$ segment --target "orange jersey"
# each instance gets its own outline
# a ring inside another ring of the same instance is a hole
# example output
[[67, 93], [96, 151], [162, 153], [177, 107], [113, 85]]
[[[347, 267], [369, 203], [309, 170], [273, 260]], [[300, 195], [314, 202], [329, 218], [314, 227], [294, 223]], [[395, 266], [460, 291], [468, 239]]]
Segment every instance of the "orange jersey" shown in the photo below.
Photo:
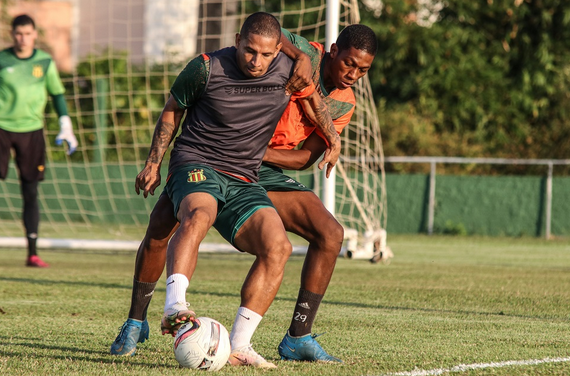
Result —
[[[292, 149], [307, 138], [312, 133], [316, 130], [318, 135], [322, 138], [325, 139], [321, 131], [316, 128], [304, 115], [303, 109], [298, 100], [291, 100], [288, 104], [277, 126], [273, 136], [269, 143], [269, 147], [277, 149]], [[323, 67], [326, 55], [324, 50], [324, 46], [318, 43], [310, 42], [311, 45], [321, 53], [321, 60], [318, 68], [313, 77], [315, 84], [323, 96], [334, 124], [336, 131], [340, 134], [344, 128], [348, 125], [353, 114], [355, 105], [355, 98], [353, 90], [350, 88], [342, 90], [334, 89], [329, 93], [325, 91], [324, 84], [321, 80]]]

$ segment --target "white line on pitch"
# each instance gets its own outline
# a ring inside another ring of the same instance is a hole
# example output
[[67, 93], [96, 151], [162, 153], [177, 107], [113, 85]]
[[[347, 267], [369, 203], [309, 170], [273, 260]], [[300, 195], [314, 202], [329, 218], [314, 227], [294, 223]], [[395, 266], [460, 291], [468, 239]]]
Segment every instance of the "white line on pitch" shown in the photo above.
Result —
[[551, 363], [570, 362], [570, 357], [566, 357], [564, 358], [551, 358], [528, 360], [522, 360], [516, 361], [516, 360], [500, 362], [486, 363], [481, 363], [455, 366], [451, 368], [445, 369], [417, 370], [406, 372], [391, 373], [386, 376], [424, 376], [441, 375], [445, 373], [456, 372], [461, 372], [470, 370], [490, 368], [498, 368], [512, 366], [517, 366], [536, 365], [546, 363]]

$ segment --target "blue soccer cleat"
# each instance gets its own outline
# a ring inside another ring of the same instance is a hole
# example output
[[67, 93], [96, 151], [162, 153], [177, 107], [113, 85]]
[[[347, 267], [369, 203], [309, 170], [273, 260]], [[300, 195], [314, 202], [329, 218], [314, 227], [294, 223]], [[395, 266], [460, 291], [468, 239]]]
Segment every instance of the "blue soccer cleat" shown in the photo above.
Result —
[[279, 345], [278, 350], [282, 360], [297, 361], [310, 361], [333, 362], [343, 362], [339, 359], [328, 354], [315, 339], [318, 335], [307, 334], [307, 335], [300, 337], [291, 337], [288, 332]]
[[110, 351], [111, 355], [126, 356], [131, 356], [135, 355], [137, 343], [142, 343], [149, 338], [149, 326], [147, 320], [141, 321], [129, 318], [123, 325], [120, 330], [120, 332], [111, 346]]

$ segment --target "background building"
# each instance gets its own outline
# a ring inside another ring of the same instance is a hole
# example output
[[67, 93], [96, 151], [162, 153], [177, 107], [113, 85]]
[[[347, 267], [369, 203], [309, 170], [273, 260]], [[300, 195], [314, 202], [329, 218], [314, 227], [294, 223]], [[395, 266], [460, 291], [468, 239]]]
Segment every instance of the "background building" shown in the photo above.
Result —
[[[105, 51], [127, 52], [130, 59], [135, 62], [147, 61], [160, 63], [165, 61], [165, 55], [170, 59], [185, 60], [195, 55], [197, 50], [198, 21], [200, 12], [199, 8], [200, 0], [172, 0], [165, 2], [146, 0], [102, 0], [98, 1], [82, 0], [53, 1], [49, 0], [33, 1], [15, 0], [0, 3], [2, 18], [2, 36], [0, 42], [0, 47], [5, 48], [12, 43], [9, 35], [10, 21], [15, 16], [25, 13], [31, 16], [36, 22], [40, 35], [38, 46], [50, 52], [53, 56], [60, 70], [64, 72], [71, 72], [78, 62], [90, 54], [99, 54]], [[218, 13], [222, 11], [223, 7], [214, 7]]]

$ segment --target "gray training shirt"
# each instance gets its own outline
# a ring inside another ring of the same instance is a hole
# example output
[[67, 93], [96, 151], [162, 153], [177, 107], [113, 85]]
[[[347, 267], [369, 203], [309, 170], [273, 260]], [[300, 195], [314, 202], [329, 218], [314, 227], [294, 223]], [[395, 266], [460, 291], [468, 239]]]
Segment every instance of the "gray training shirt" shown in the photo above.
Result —
[[169, 172], [179, 166], [191, 163], [203, 164], [218, 170], [245, 177], [255, 182], [258, 180], [258, 172], [265, 150], [279, 120], [290, 99], [285, 93], [285, 85], [292, 72], [293, 61], [281, 52], [270, 65], [265, 75], [257, 78], [249, 78], [240, 70], [236, 62], [236, 47], [229, 47], [218, 51], [201, 55], [190, 62], [176, 79], [171, 91], [179, 106], [188, 110], [181, 133], [176, 140], [171, 155]]

